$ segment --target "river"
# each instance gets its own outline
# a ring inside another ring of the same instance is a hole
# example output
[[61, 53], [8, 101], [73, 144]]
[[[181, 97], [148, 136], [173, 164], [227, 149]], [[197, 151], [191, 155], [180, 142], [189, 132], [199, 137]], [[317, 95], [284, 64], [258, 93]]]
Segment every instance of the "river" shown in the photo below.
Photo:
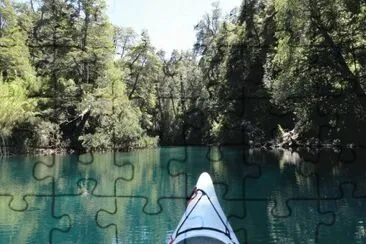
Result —
[[20, 156], [0, 159], [0, 243], [94, 243], [165, 243], [175, 228], [185, 209], [186, 199], [200, 174], [206, 170], [214, 180], [216, 191], [223, 208], [241, 243], [366, 243], [366, 149], [342, 149], [337, 152], [309, 150], [294, 152], [283, 150], [266, 151], [224, 147], [164, 147], [130, 152], [35, 157]]

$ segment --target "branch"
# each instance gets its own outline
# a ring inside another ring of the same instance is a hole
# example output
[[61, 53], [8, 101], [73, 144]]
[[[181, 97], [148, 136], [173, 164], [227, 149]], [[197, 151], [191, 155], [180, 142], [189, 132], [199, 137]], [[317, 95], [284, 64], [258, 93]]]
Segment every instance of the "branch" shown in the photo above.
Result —
[[365, 92], [363, 89], [357, 76], [353, 74], [346, 62], [341, 52], [341, 50], [336, 44], [325, 28], [321, 21], [320, 16], [315, 13], [313, 7], [311, 13], [311, 18], [313, 19], [316, 26], [325, 40], [325, 41], [329, 46], [334, 57], [336, 62], [336, 67], [339, 71], [344, 79], [348, 81], [354, 93], [359, 97], [359, 101], [362, 106], [366, 112], [366, 99], [361, 99], [366, 96]]
[[91, 110], [91, 105], [89, 105], [88, 108], [87, 108], [81, 112], [78, 116], [70, 121], [68, 121], [61, 123], [62, 126], [66, 126], [78, 120], [79, 119], [83, 120], [85, 115], [89, 113]]
[[[128, 97], [130, 98], [128, 99], [131, 99], [133, 94], [135, 91], [137, 87], [138, 80], [140, 76], [141, 72], [143, 68], [144, 67], [142, 67], [138, 73], [137, 74], [136, 78], [135, 79], [134, 85]], [[147, 59], [145, 56], [143, 63], [143, 65], [142, 66], [144, 66]]]

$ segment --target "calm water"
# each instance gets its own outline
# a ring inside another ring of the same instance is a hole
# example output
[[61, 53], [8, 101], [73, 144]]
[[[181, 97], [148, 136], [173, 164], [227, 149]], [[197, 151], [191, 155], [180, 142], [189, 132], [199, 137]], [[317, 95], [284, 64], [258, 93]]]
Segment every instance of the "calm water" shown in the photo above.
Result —
[[165, 243], [175, 228], [184, 210], [186, 202], [185, 197], [189, 195], [200, 173], [206, 171], [210, 173], [215, 183], [216, 190], [223, 208], [242, 243], [366, 243], [366, 196], [366, 154], [365, 150], [344, 150], [337, 153], [324, 151], [316, 153], [280, 151], [245, 151], [239, 148], [176, 147], [139, 151], [127, 153], [87, 154], [81, 156], [19, 157], [0, 160], [0, 243], [54, 243]]

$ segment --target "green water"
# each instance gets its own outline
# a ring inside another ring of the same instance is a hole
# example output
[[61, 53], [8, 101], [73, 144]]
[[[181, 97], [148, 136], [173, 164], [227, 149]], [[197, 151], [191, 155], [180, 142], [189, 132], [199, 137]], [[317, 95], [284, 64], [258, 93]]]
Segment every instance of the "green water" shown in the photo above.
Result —
[[337, 153], [331, 152], [308, 152], [292, 153], [288, 151], [249, 151], [238, 148], [194, 147], [170, 147], [125, 153], [86, 154], [79, 156], [20, 157], [0, 159], [0, 243], [96, 243], [166, 243], [185, 210], [186, 199], [200, 174], [203, 170], [209, 172], [214, 181], [218, 197], [241, 243], [366, 243], [366, 196], [366, 185], [365, 170], [366, 153], [362, 150], [344, 150]]

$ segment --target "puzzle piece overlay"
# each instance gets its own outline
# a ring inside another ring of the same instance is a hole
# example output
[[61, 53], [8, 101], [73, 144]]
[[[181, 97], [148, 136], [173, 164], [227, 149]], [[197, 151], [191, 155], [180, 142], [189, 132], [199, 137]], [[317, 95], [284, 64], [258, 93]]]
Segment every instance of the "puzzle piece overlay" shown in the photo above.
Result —
[[[9, 182], [4, 176], [12, 177], [15, 182], [20, 180], [31, 182], [28, 189], [19, 189], [4, 185], [0, 194], [2, 209], [8, 209], [10, 215], [2, 215], [0, 222], [8, 227], [25, 218], [34, 221], [35, 216], [42, 212], [41, 218], [49, 218], [52, 225], [39, 227], [37, 235], [40, 242], [72, 243], [75, 238], [83, 242], [85, 236], [94, 240], [113, 240], [117, 243], [130, 242], [149, 243], [149, 236], [162, 240], [169, 235], [162, 229], [160, 233], [147, 233], [147, 237], [141, 236], [130, 226], [129, 221], [139, 215], [144, 215], [143, 222], [136, 222], [137, 226], [164, 225], [169, 217], [169, 229], [173, 230], [180, 217], [176, 214], [170, 214], [171, 209], [178, 209], [183, 212], [190, 189], [201, 171], [208, 171], [214, 179], [216, 190], [226, 212], [242, 243], [257, 243], [265, 241], [296, 243], [325, 243], [343, 219], [349, 221], [349, 230], [343, 237], [343, 242], [353, 238], [356, 231], [360, 232], [357, 242], [365, 241], [363, 233], [364, 217], [359, 213], [355, 219], [345, 218], [348, 213], [344, 206], [352, 201], [358, 210], [362, 210], [365, 202], [366, 183], [362, 166], [366, 151], [362, 149], [343, 148], [337, 153], [321, 150], [314, 154], [308, 151], [298, 153], [289, 151], [276, 150], [271, 153], [265, 153], [260, 150], [247, 150], [239, 147], [211, 146], [206, 148], [198, 147], [184, 147], [153, 149], [146, 151], [144, 157], [138, 152], [122, 153], [73, 155], [71, 160], [56, 156], [46, 157], [36, 161], [31, 160], [24, 167], [32, 174], [25, 180], [14, 168], [22, 166], [13, 162], [2, 161], [4, 182]], [[22, 242], [22, 235], [12, 235], [1, 241]], [[329, 173], [335, 166], [342, 169], [339, 175]], [[276, 234], [276, 229], [281, 227], [287, 229]], [[265, 234], [255, 229], [269, 230]], [[78, 174], [70, 174], [70, 170], [78, 171]], [[6, 189], [14, 189], [10, 195]], [[23, 228], [15, 233], [26, 232]], [[156, 180], [146, 182], [147, 178]]]
[[[92, 240], [98, 243], [152, 243], [168, 240], [185, 209], [187, 199], [200, 173], [206, 170], [211, 175], [224, 210], [242, 243], [326, 243], [334, 233], [343, 233], [338, 242], [366, 243], [366, 222], [365, 218], [366, 196], [366, 182], [363, 167], [366, 154], [364, 139], [354, 148], [341, 145], [336, 152], [309, 147], [298, 151], [284, 150], [263, 151], [259, 149], [250, 149], [243, 125], [226, 129], [227, 137], [219, 146], [203, 145], [198, 146], [188, 133], [197, 133], [203, 124], [198, 111], [191, 111], [183, 127], [180, 140], [184, 145], [180, 147], [170, 147], [123, 153], [113, 152], [104, 154], [91, 152], [80, 155], [27, 158], [20, 164], [11, 159], [1, 159], [0, 224], [2, 231], [10, 234], [0, 235], [0, 243], [36, 242], [41, 243], [74, 243], [76, 239], [83, 244]], [[336, 127], [329, 126], [328, 113], [323, 113], [321, 104], [316, 103], [319, 139]], [[243, 97], [240, 109], [228, 112], [235, 118], [240, 118], [249, 111], [252, 105], [267, 99], [263, 97]], [[276, 110], [270, 112], [272, 119], [287, 121], [290, 115]], [[33, 223], [16, 230], [11, 227], [22, 221]], [[147, 226], [157, 226], [152, 232]], [[349, 227], [345, 232], [343, 220]], [[141, 236], [141, 229], [146, 228], [145, 234]], [[356, 211], [351, 217], [347, 216], [351, 211]], [[278, 129], [274, 123], [273, 132]], [[29, 172], [26, 178], [22, 172]], [[16, 186], [30, 186], [22, 189]], [[39, 227], [40, 222], [48, 224]], [[15, 185], [6, 185], [12, 181]]]
[[[72, 155], [68, 157], [57, 156], [28, 159], [26, 164], [17, 165], [13, 162], [2, 161], [4, 183], [0, 191], [1, 209], [7, 209], [10, 215], [2, 214], [0, 223], [7, 228], [22, 219], [29, 219], [36, 222], [34, 217], [49, 219], [50, 226], [42, 226], [34, 230], [8, 230], [14, 234], [2, 236], [1, 242], [16, 242], [35, 241], [19, 234], [33, 232], [40, 243], [73, 243], [76, 239], [86, 243], [90, 239], [100, 242], [110, 240], [115, 243], [153, 243], [157, 240], [168, 240], [169, 234], [166, 229], [173, 231], [181, 216], [175, 212], [183, 213], [187, 198], [199, 174], [204, 171], [208, 171], [214, 180], [217, 193], [228, 217], [242, 243], [261, 243], [269, 241], [283, 243], [326, 243], [342, 219], [347, 219], [350, 223], [350, 229], [344, 237], [343, 241], [354, 238], [354, 232], [359, 232], [356, 242], [366, 241], [363, 234], [363, 215], [358, 215], [358, 219], [351, 220], [344, 217], [347, 213], [342, 207], [351, 200], [358, 206], [364, 206], [365, 198], [366, 182], [363, 178], [362, 165], [366, 155], [364, 148], [353, 148], [341, 147], [336, 153], [325, 150], [313, 149], [296, 152], [277, 150], [270, 152], [249, 149], [249, 145], [245, 145], [245, 134], [241, 127], [226, 129], [231, 136], [235, 135], [237, 140], [224, 141], [221, 146], [191, 147], [184, 130], [181, 137], [187, 146], [144, 150], [143, 154], [136, 152], [121, 153], [115, 152], [105, 154], [89, 152], [82, 155]], [[151, 225], [162, 226], [158, 232], [146, 232], [146, 236], [142, 236], [134, 227]], [[17, 181], [28, 181], [29, 189], [20, 188], [5, 185], [9, 177]], [[336, 177], [327, 173], [336, 167], [350, 170]], [[188, 120], [185, 129], [199, 130], [199, 123]], [[26, 179], [16, 170], [26, 166], [29, 173]], [[131, 220], [140, 215], [145, 216], [135, 221], [136, 226], [131, 225]], [[325, 126], [319, 129], [320, 136], [329, 127]], [[274, 112], [273, 116], [283, 117], [287, 115]], [[244, 107], [236, 116], [240, 117], [245, 111]], [[44, 217], [38, 217], [40, 211]]]

